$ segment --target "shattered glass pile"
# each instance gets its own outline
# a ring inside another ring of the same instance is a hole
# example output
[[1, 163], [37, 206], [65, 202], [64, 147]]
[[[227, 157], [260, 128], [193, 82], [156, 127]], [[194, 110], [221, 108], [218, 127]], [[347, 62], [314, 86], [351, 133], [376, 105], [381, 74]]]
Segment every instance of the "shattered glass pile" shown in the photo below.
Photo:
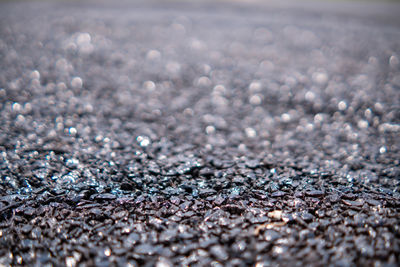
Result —
[[191, 9], [189, 5], [122, 4], [93, 6], [77, 2], [68, 4], [56, 1], [40, 3], [21, 2], [0, 4], [0, 265], [79, 266], [268, 266], [276, 264], [291, 266], [315, 265], [360, 266], [396, 266], [400, 261], [400, 166], [400, 31], [398, 26], [338, 14], [322, 15], [300, 10], [211, 6], [205, 4]]

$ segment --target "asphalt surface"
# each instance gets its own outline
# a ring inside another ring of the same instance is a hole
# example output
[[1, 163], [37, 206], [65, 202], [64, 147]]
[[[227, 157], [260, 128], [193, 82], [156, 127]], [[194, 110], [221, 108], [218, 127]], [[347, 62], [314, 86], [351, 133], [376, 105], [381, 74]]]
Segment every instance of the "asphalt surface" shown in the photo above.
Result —
[[7, 266], [277, 266], [398, 266], [400, 261], [400, 166], [400, 27], [397, 4], [350, 4], [341, 3], [296, 5], [272, 3], [150, 2], [0, 2], [0, 266]]

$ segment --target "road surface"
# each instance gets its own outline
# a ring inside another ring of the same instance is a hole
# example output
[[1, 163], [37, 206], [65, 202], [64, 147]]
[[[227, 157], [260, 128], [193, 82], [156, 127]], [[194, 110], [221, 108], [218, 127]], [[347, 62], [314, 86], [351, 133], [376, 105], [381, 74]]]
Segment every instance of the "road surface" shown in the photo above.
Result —
[[8, 1], [0, 3], [0, 266], [265, 266], [398, 266], [400, 259], [400, 167], [400, 34], [399, 5], [395, 3], [307, 3], [303, 4], [268, 2], [127, 2]]

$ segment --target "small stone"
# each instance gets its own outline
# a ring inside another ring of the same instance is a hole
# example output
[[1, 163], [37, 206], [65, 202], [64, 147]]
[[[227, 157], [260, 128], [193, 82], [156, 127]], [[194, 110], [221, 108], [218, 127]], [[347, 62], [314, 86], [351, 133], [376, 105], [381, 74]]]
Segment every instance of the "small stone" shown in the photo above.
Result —
[[264, 234], [264, 239], [269, 242], [273, 242], [281, 237], [281, 235], [277, 232], [273, 230], [266, 230]]
[[96, 197], [97, 200], [112, 200], [116, 199], [116, 196], [110, 193], [106, 193], [98, 195]]
[[282, 191], [277, 191], [273, 193], [272, 192], [271, 197], [275, 197], [273, 198], [278, 197], [282, 197], [286, 195], [286, 193]]
[[363, 205], [364, 204], [364, 200], [360, 199], [355, 200], [355, 201], [344, 199], [341, 201], [348, 206], [352, 206], [359, 207]]
[[382, 204], [380, 201], [372, 199], [367, 199], [365, 200], [369, 205], [374, 206], [381, 206]]
[[32, 226], [30, 225], [24, 225], [21, 229], [21, 231], [25, 234], [27, 234], [31, 232], [32, 228]]
[[312, 221], [314, 217], [313, 215], [307, 212], [303, 212], [303, 214], [302, 212], [300, 216], [304, 221], [308, 222]]
[[25, 214], [23, 215], [29, 216], [33, 216], [35, 213], [35, 209], [31, 207], [26, 207], [28, 208], [25, 208], [23, 212]]
[[226, 251], [223, 247], [219, 245], [215, 245], [210, 248], [210, 251], [213, 256], [219, 260], [224, 261], [228, 259], [229, 257], [229, 256]]
[[268, 212], [268, 217], [278, 220], [281, 220], [282, 219], [283, 211], [281, 210], [274, 210], [276, 211]]
[[154, 255], [158, 250], [158, 248], [149, 244], [142, 244], [135, 247], [135, 252], [139, 254], [150, 255]]
[[337, 194], [333, 194], [329, 196], [329, 201], [333, 203], [335, 203], [339, 201], [340, 201], [341, 197]]
[[168, 258], [160, 257], [162, 258], [159, 258], [155, 265], [155, 267], [172, 267], [173, 265], [170, 260], [166, 259]]
[[311, 197], [315, 197], [319, 198], [324, 196], [326, 194], [323, 191], [319, 190], [313, 190], [309, 191], [306, 191], [306, 195]]
[[257, 160], [247, 160], [246, 163], [245, 163], [248, 168], [254, 169], [260, 166], [260, 162]]

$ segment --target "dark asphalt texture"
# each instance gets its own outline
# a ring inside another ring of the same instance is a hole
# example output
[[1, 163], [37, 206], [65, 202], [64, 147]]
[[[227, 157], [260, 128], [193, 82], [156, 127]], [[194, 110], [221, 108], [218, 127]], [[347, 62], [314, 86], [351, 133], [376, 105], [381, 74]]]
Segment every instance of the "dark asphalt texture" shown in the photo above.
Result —
[[107, 2], [0, 2], [0, 266], [319, 266], [399, 266], [400, 259], [400, 19], [393, 15], [400, 9], [398, 4], [343, 3], [291, 5], [261, 3], [195, 2]]

